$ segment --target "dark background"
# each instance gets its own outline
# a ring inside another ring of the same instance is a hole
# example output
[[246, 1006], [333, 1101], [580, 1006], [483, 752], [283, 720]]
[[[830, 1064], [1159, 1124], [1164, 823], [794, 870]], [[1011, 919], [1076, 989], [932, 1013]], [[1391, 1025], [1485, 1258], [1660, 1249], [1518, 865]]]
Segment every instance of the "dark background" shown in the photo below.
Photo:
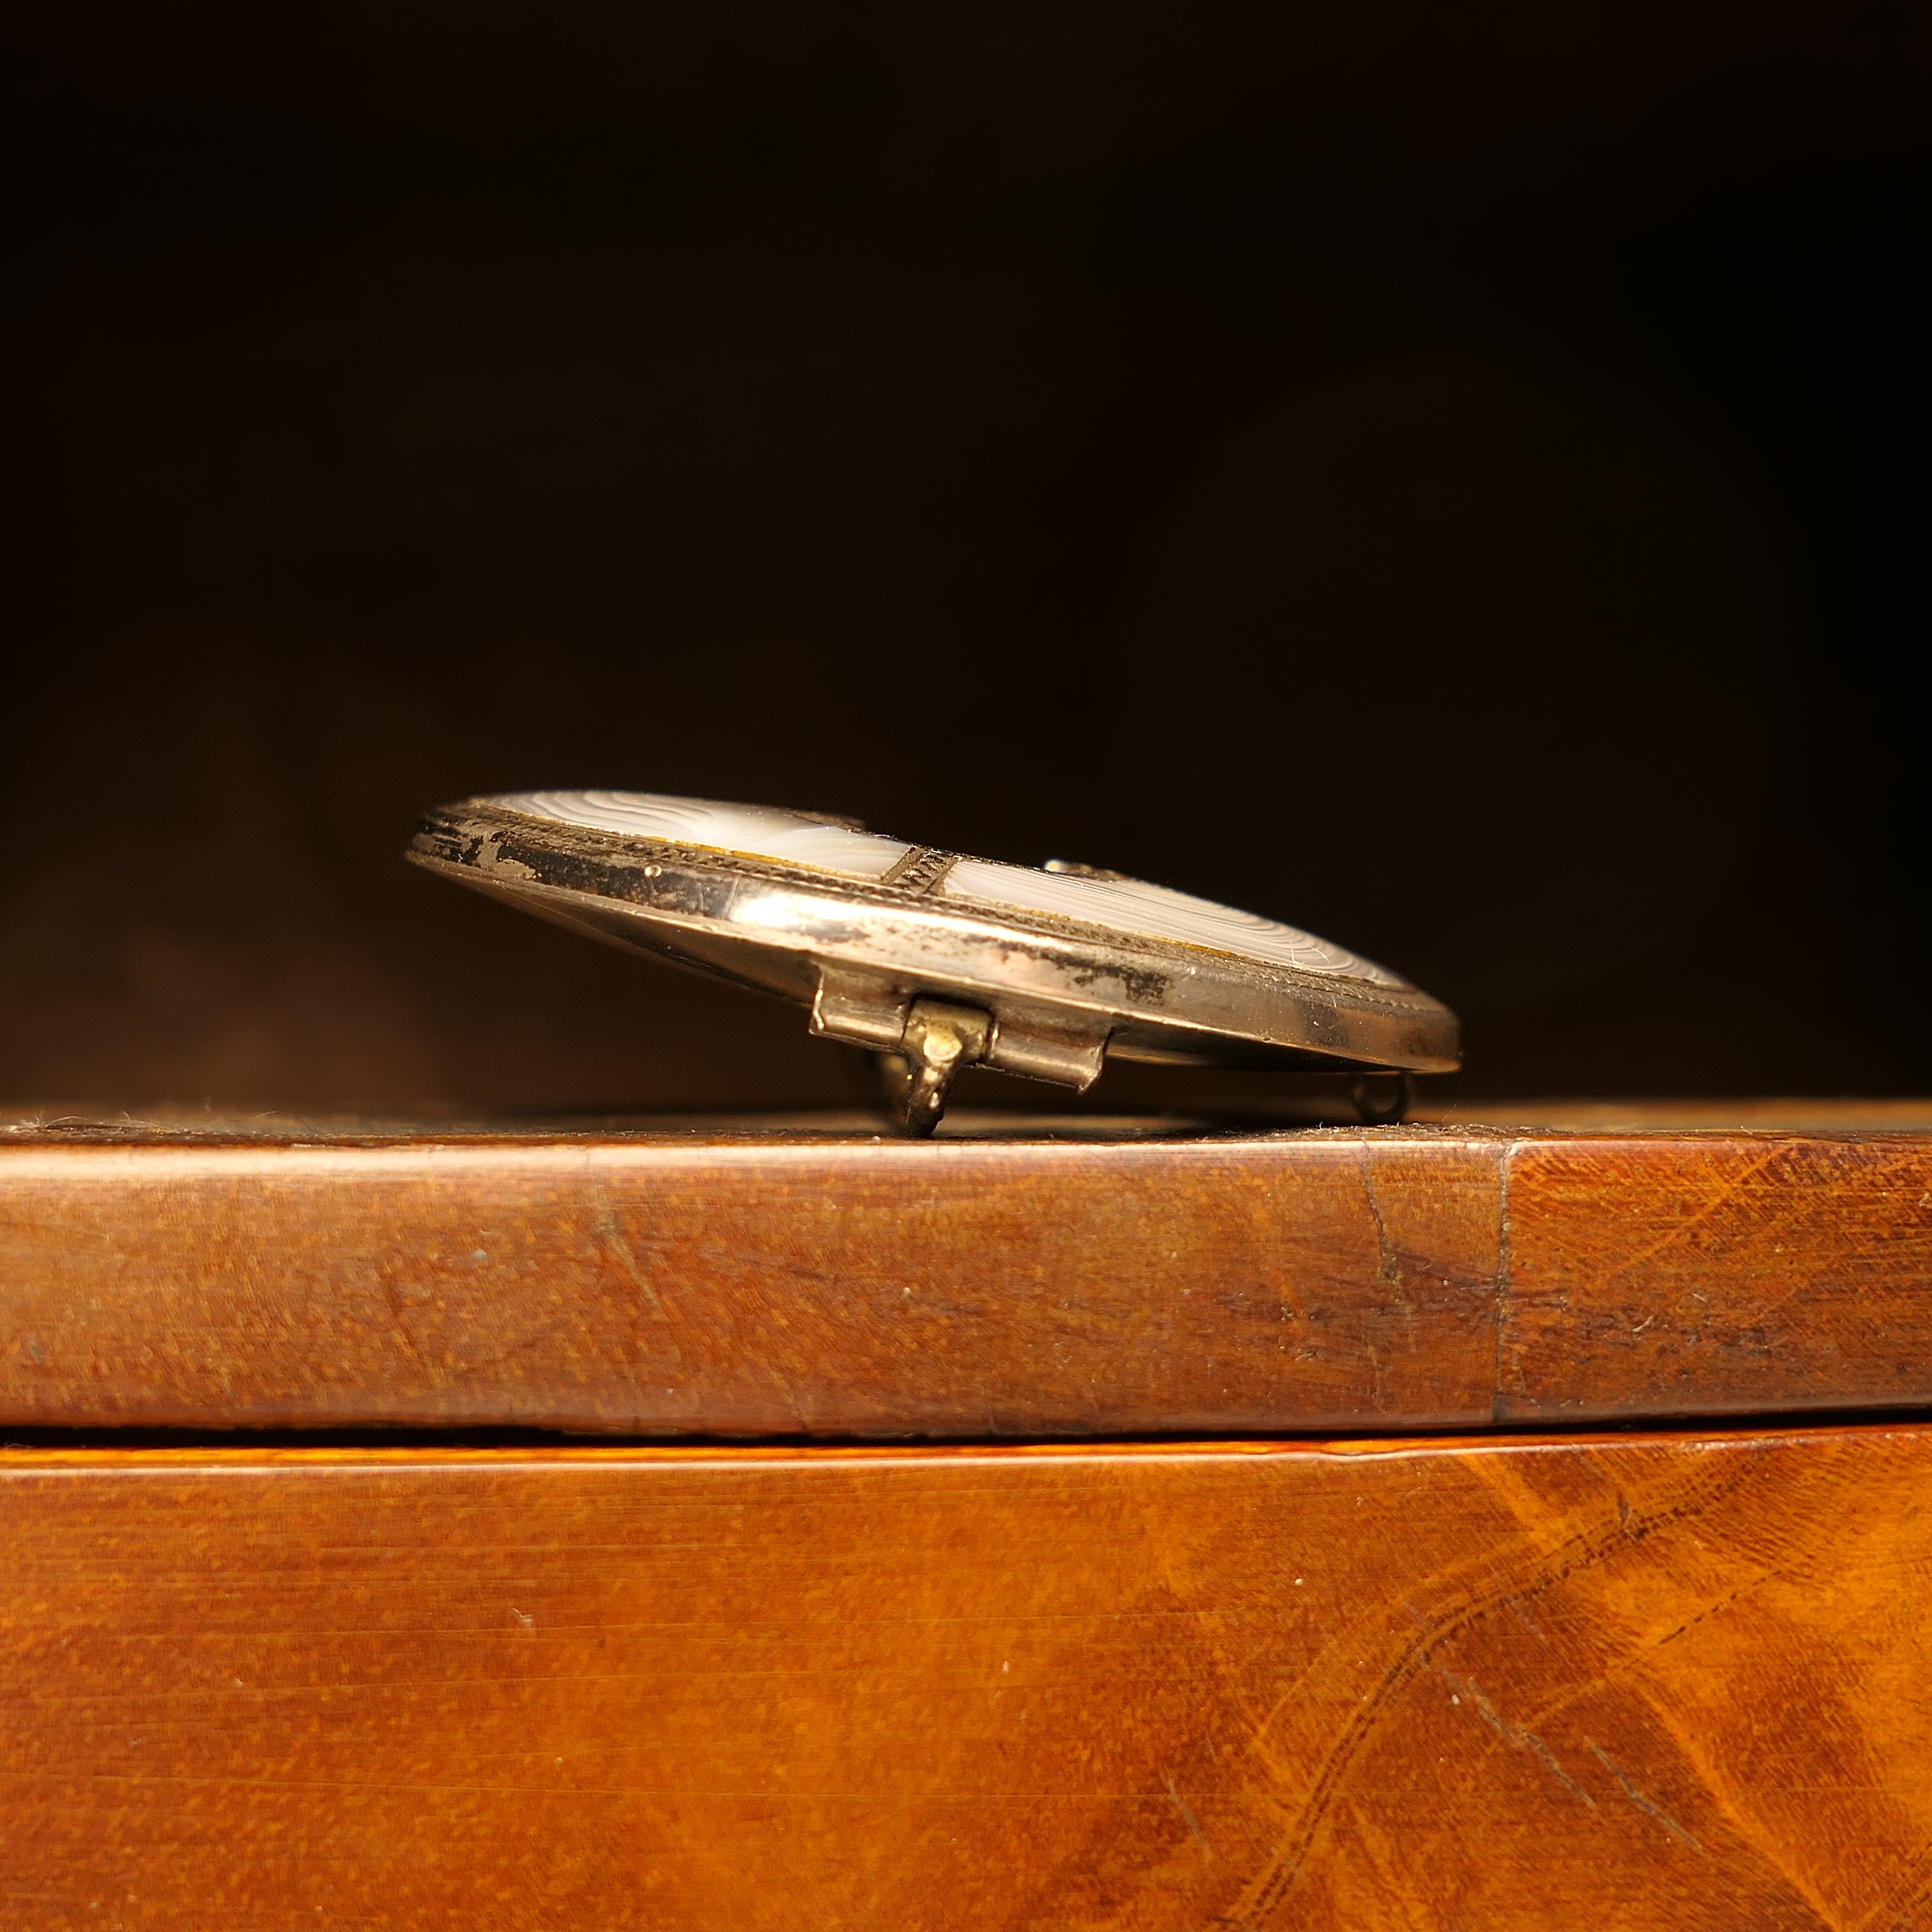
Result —
[[1076, 856], [1286, 917], [1398, 966], [1464, 1014], [1471, 1092], [1895, 1093], [1932, 1088], [1923, 706], [1928, 32], [1913, 9], [1793, 4], [878, 7], [560, 4], [108, 7], [68, 1], [8, 12], [0, 133], [11, 207], [0, 317], [7, 382], [0, 1096], [31, 1102], [632, 1105], [842, 1098], [843, 1071], [796, 1015], [608, 954], [405, 868], [398, 856], [422, 805], [479, 789], [625, 784], [854, 812], [888, 832], [1021, 861]]

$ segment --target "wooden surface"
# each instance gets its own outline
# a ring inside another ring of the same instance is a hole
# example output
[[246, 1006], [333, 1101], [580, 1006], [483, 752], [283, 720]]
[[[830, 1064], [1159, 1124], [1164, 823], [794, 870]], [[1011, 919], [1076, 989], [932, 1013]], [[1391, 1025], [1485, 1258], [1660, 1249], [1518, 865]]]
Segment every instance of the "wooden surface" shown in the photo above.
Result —
[[1874, 1427], [1801, 1435], [1154, 1450], [16, 1453], [0, 1460], [0, 1917], [12, 1932], [115, 1928], [746, 1932], [1246, 1928], [1316, 1931], [1895, 1932], [1932, 1923], [1932, 1432]]
[[1401, 1429], [1932, 1404], [1932, 1135], [1786, 1131], [1563, 1132], [1447, 1126], [1174, 1138], [962, 1138], [926, 1145], [806, 1132], [308, 1138], [122, 1136], [73, 1144], [22, 1135], [0, 1149], [0, 1426], [283, 1429], [527, 1426], [621, 1434], [1063, 1438]]

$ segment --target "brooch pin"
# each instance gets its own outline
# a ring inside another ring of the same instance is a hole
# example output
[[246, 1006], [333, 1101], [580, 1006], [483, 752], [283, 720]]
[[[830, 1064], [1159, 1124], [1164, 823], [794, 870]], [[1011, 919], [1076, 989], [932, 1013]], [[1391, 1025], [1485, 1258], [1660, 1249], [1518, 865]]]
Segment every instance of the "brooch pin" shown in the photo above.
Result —
[[[1056, 860], [1036, 870], [890, 838], [836, 815], [637, 792], [545, 790], [479, 796], [434, 809], [419, 826], [406, 856], [417, 864], [575, 931], [807, 1007], [812, 1033], [880, 1054], [907, 1132], [930, 1135], [960, 1069], [976, 1064], [1084, 1090], [1108, 1057], [1189, 1066], [1354, 1071], [1406, 1077], [1456, 1068], [1458, 1023], [1448, 1009], [1388, 969], [1294, 927], [1098, 868]], [[1366, 1118], [1396, 1119], [1401, 1113], [1360, 1102]]]

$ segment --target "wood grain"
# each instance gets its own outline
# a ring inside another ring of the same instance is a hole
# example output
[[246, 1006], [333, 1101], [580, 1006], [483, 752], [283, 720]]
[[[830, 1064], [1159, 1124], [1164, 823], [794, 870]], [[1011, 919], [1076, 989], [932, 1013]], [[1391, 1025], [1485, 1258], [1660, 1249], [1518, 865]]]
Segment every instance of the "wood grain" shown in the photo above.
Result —
[[1932, 1143], [1907, 1137], [1794, 1138], [1686, 1136], [1522, 1142], [1509, 1155], [1509, 1290], [1502, 1301], [1498, 1418], [1511, 1420], [1925, 1402], [1932, 1395]]
[[0, 1888], [9, 1928], [450, 1928], [998, 1932], [1003, 1928], [1532, 1932], [1582, 1923], [1628, 1932], [1895, 1932], [1932, 1924], [1932, 1433], [1872, 1427], [1804, 1434], [1161, 1450], [14, 1453], [0, 1464]]
[[16, 1145], [0, 1150], [0, 1424], [18, 1427], [533, 1426], [621, 1434], [1058, 1438], [1394, 1429], [1932, 1403], [1932, 1136], [1794, 1133], [1519, 1134], [1408, 1129], [1130, 1142], [619, 1136]]

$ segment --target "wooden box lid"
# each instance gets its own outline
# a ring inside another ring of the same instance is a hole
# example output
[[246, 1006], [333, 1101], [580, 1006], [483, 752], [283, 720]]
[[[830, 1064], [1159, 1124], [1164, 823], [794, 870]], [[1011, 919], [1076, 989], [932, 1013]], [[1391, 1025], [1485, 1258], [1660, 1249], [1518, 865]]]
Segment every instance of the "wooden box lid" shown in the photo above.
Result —
[[1226, 1132], [1173, 1123], [980, 1121], [924, 1145], [878, 1137], [863, 1121], [830, 1116], [760, 1125], [704, 1118], [566, 1132], [381, 1124], [19, 1122], [0, 1137], [0, 1426], [9, 1430], [548, 1430], [639, 1437], [1079, 1438], [1395, 1430], [1920, 1406], [1932, 1390], [1932, 1107], [1896, 1103], [1857, 1108], [1515, 1109], [1396, 1128]]

